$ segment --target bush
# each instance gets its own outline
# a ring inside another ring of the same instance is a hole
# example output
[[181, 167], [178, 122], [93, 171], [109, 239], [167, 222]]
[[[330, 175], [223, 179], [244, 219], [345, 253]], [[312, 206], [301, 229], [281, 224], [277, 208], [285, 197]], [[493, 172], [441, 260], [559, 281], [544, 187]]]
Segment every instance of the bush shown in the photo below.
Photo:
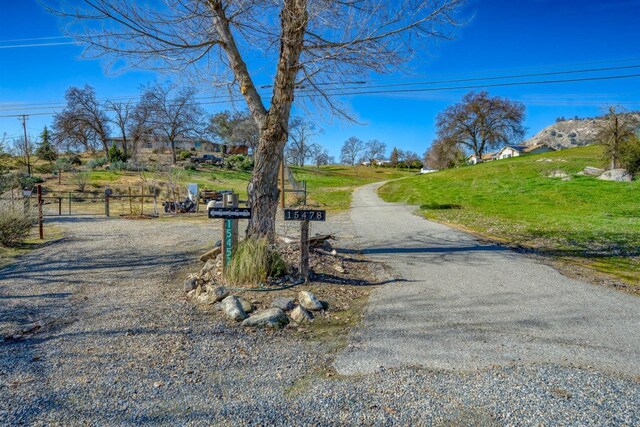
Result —
[[254, 165], [252, 157], [241, 155], [233, 155], [225, 158], [225, 167], [228, 169], [233, 169], [241, 171], [247, 171], [252, 169]]
[[14, 180], [16, 186], [22, 189], [31, 189], [37, 184], [45, 182], [42, 177], [35, 175], [30, 176], [23, 172], [20, 172], [15, 175]]
[[34, 167], [34, 170], [39, 173], [46, 174], [51, 174], [53, 173], [55, 169], [55, 165], [51, 163], [47, 163], [45, 164], [41, 164]]
[[74, 153], [72, 153], [69, 159], [71, 164], [74, 166], [78, 166], [82, 165], [82, 162], [79, 155]]
[[13, 207], [8, 203], [0, 203], [0, 245], [7, 247], [16, 245], [23, 242], [29, 234], [34, 222], [34, 216], [31, 211], [25, 212], [23, 205], [19, 204]]
[[287, 266], [281, 257], [272, 247], [265, 238], [261, 239], [247, 239], [240, 243], [235, 251], [231, 262], [225, 272], [225, 280], [230, 284], [236, 286], [254, 287], [261, 283], [265, 282], [269, 277], [280, 277], [287, 273]]
[[640, 138], [634, 137], [624, 144], [621, 150], [621, 163], [622, 167], [637, 178], [640, 176]]
[[102, 157], [98, 158], [92, 159], [88, 161], [87, 166], [92, 169], [96, 169], [97, 168], [102, 167], [108, 163], [108, 159], [105, 157]]
[[112, 163], [120, 161], [121, 162], [126, 162], [127, 158], [127, 157], [124, 152], [120, 149], [114, 144], [113, 144], [109, 150], [108, 155], [109, 153], [109, 159]]
[[192, 157], [192, 153], [190, 151], [184, 150], [180, 150], [178, 154], [178, 158], [181, 160], [185, 160], [190, 158]]
[[116, 160], [111, 162], [108, 169], [112, 171], [121, 171], [126, 170], [127, 166], [126, 162], [125, 162], [121, 160]]
[[55, 170], [67, 172], [73, 169], [73, 164], [70, 158], [66, 157], [61, 157], [56, 160], [55, 166]]
[[197, 168], [195, 164], [193, 163], [188, 163], [184, 165], [184, 169], [186, 170], [190, 170], [195, 171]]

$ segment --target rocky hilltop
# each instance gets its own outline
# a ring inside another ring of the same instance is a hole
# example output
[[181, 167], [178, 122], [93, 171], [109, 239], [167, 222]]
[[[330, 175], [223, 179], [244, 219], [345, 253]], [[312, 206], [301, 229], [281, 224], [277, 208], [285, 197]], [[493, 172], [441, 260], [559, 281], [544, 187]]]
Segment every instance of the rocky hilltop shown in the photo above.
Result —
[[[594, 138], [599, 128], [603, 126], [604, 117], [593, 118], [560, 120], [545, 128], [534, 136], [523, 143], [526, 145], [546, 144], [556, 149], [560, 149], [588, 145], [594, 143]], [[640, 125], [640, 112], [634, 112], [624, 115], [635, 121], [637, 125]]]

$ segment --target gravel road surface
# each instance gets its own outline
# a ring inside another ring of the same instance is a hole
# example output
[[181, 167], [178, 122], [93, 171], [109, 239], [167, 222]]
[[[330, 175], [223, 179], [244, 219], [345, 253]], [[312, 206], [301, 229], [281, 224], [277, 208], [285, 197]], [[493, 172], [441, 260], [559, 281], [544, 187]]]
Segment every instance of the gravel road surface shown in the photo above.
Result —
[[[220, 321], [183, 298], [181, 281], [173, 277], [217, 238], [211, 231], [220, 229], [207, 221], [132, 221], [98, 218], [55, 220], [68, 237], [23, 257], [9, 267], [0, 270], [0, 331], [3, 337], [16, 333], [16, 339], [0, 340], [0, 425], [96, 425], [290, 426], [295, 425], [636, 425], [640, 424], [638, 378], [599, 372], [595, 369], [558, 366], [554, 364], [495, 366], [481, 370], [432, 369], [416, 366], [377, 369], [358, 375], [338, 375], [330, 369], [335, 357], [322, 342], [310, 341], [286, 329], [278, 332], [247, 332], [234, 324]], [[337, 221], [337, 230], [325, 229], [338, 235], [338, 242], [351, 244], [354, 230], [345, 222]]]

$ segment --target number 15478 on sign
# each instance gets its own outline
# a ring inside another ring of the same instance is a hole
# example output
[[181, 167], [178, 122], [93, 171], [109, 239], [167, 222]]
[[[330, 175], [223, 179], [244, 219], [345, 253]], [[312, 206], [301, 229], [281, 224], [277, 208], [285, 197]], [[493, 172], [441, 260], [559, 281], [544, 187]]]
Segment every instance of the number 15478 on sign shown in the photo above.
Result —
[[302, 210], [284, 209], [284, 221], [325, 221], [326, 217], [326, 210]]

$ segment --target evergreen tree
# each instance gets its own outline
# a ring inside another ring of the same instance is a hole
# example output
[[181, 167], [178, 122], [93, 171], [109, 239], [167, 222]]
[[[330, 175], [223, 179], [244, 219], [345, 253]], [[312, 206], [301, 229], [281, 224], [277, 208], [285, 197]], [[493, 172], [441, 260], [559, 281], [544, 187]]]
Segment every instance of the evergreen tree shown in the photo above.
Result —
[[40, 139], [41, 141], [35, 152], [36, 156], [40, 159], [46, 160], [51, 163], [57, 159], [58, 155], [56, 150], [54, 146], [51, 141], [51, 135], [46, 125], [40, 135]]
[[394, 147], [390, 157], [390, 166], [393, 167], [397, 167], [399, 162], [399, 153], [397, 147]]

